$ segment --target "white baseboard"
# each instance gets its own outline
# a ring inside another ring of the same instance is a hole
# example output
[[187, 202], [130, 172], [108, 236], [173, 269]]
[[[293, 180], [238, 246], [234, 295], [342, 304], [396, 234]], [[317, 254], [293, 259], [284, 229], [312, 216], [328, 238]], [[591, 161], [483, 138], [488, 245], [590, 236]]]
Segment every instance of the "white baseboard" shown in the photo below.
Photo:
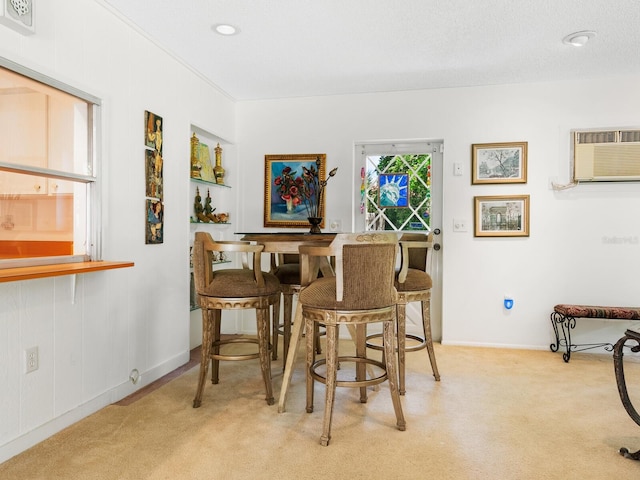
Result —
[[549, 346], [531, 345], [523, 345], [501, 344], [488, 343], [476, 342], [470, 342], [448, 341], [444, 340], [440, 342], [442, 345], [461, 346], [479, 347], [490, 348], [514, 349], [527, 350], [549, 350]]
[[0, 447], [0, 463], [4, 462], [48, 438], [75, 423], [105, 407], [122, 399], [142, 388], [188, 362], [190, 358], [190, 352], [186, 351], [140, 374], [138, 382], [135, 386], [129, 381], [120, 384], [92, 399], [32, 430], [19, 436]]

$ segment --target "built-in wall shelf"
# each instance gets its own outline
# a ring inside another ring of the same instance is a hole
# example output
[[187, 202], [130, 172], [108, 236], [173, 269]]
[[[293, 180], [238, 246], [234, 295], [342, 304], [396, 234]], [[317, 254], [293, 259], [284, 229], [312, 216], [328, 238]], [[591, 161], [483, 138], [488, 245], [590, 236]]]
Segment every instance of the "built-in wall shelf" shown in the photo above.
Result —
[[231, 225], [231, 223], [229, 222], [197, 222], [190, 218], [190, 224], [196, 225], [211, 226], [224, 226]]
[[191, 181], [197, 183], [202, 184], [208, 186], [212, 186], [222, 188], [231, 188], [231, 186], [224, 184], [220, 184], [201, 179], [191, 177]]
[[[236, 147], [227, 140], [198, 125], [191, 123], [190, 142], [191, 148], [189, 186], [189, 238], [192, 246], [196, 232], [208, 232], [215, 241], [226, 241], [233, 240], [233, 230], [227, 227], [232, 224], [228, 221], [235, 213], [235, 202], [234, 195], [238, 190], [232, 190], [236, 159]], [[206, 222], [198, 221], [197, 213], [206, 213], [207, 196], [211, 196], [210, 207], [214, 211], [210, 211], [211, 217], [224, 218], [227, 222]], [[194, 286], [193, 272], [191, 268], [190, 311], [198, 310], [197, 299]], [[214, 268], [224, 268], [222, 264], [233, 263], [238, 260], [213, 261]], [[192, 317], [192, 329], [201, 329], [201, 323]], [[200, 197], [198, 201], [201, 207], [196, 208], [196, 196]]]

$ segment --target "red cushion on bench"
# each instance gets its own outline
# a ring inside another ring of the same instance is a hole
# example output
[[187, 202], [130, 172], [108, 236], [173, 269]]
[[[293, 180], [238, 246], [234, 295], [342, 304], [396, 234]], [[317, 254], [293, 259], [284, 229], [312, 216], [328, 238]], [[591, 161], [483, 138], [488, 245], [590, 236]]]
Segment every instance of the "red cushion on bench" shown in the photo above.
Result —
[[621, 307], [599, 306], [572, 305], [570, 304], [559, 304], [554, 307], [554, 311], [566, 316], [582, 318], [602, 318], [615, 319], [636, 320], [640, 319], [640, 307]]

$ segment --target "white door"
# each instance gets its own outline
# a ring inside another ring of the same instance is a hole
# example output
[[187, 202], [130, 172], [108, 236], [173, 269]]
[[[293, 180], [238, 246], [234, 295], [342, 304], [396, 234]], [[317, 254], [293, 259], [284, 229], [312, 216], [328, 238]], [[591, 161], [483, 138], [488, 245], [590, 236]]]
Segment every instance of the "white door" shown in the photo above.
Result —
[[[432, 276], [433, 282], [431, 308], [431, 320], [434, 340], [440, 340], [442, 329], [442, 258], [440, 251], [442, 240], [441, 232], [442, 212], [442, 170], [444, 145], [442, 139], [431, 141], [406, 141], [356, 144], [356, 171], [360, 171], [360, 183], [359, 194], [354, 215], [354, 231], [379, 230], [434, 232], [434, 246], [432, 261]], [[407, 305], [407, 331], [422, 332], [420, 303]]]

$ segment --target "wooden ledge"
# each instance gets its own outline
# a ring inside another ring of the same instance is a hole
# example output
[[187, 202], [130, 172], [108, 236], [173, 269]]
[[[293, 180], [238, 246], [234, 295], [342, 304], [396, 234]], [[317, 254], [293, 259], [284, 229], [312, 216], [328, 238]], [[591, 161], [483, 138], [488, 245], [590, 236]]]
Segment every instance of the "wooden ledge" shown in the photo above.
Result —
[[58, 276], [79, 274], [121, 268], [133, 267], [135, 263], [126, 261], [90, 261], [86, 262], [66, 263], [46, 265], [0, 269], [0, 282], [5, 282], [35, 279]]

